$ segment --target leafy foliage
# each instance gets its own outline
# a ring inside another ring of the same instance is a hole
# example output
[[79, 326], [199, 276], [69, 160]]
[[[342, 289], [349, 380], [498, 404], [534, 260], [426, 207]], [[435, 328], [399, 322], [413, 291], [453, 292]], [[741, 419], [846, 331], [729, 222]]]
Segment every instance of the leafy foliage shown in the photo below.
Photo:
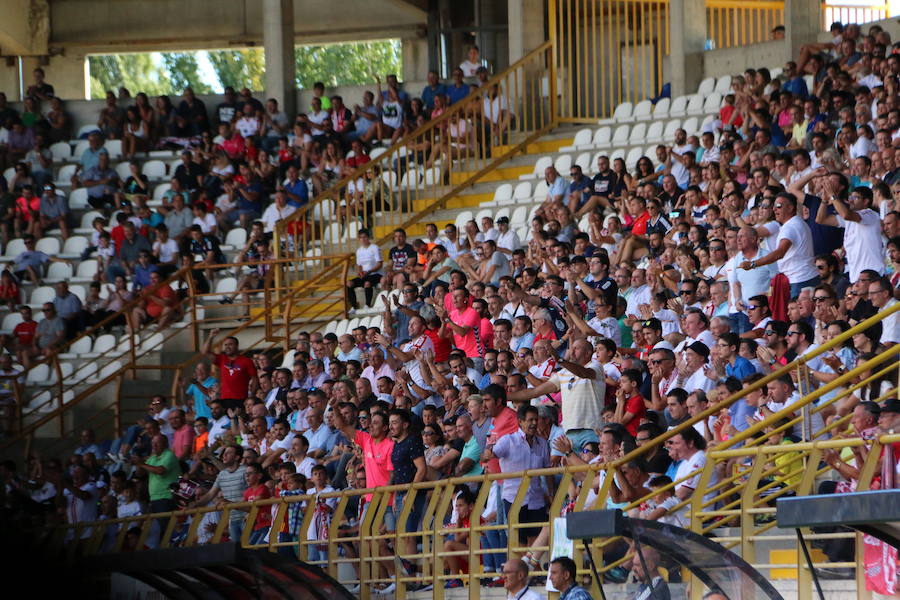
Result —
[[383, 79], [385, 74], [392, 73], [400, 75], [401, 63], [401, 50], [399, 40], [384, 40], [380, 41], [325, 45], [303, 46], [295, 48], [296, 79], [298, 87], [304, 89], [311, 89], [316, 81], [321, 81], [328, 87], [347, 85], [356, 85], [372, 83], [376, 74]]
[[264, 81], [265, 65], [264, 52], [262, 48], [247, 48], [249, 49], [218, 51], [212, 51], [207, 54], [222, 88], [232, 85], [237, 91], [244, 87], [248, 87], [252, 90], [264, 90]]
[[162, 60], [168, 74], [173, 92], [178, 93], [182, 91], [187, 87], [191, 87], [196, 94], [207, 94], [213, 91], [210, 85], [202, 80], [197, 58], [197, 52], [171, 52], [162, 54]]

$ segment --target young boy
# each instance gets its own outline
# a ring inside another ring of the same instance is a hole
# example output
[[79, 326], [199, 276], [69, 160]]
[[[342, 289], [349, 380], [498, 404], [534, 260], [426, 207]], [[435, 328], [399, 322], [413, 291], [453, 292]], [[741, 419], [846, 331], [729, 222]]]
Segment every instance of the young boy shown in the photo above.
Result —
[[672, 512], [672, 508], [681, 502], [674, 494], [674, 488], [662, 489], [672, 484], [672, 479], [667, 476], [663, 475], [652, 478], [648, 483], [649, 487], [656, 493], [651, 501], [641, 504], [637, 517], [649, 520], [657, 520], [663, 523], [685, 528], [690, 525], [682, 511]]
[[[472, 516], [475, 498], [467, 488], [457, 494], [454, 505], [456, 514], [456, 521], [450, 524], [448, 528], [462, 530], [455, 532], [448, 536], [443, 546], [445, 552], [450, 551], [459, 551], [468, 550]], [[445, 571], [449, 574], [468, 574], [468, 558], [463, 556], [453, 556], [444, 559]], [[450, 579], [445, 583], [445, 588], [457, 588], [463, 585], [461, 579]]]
[[[278, 542], [282, 543], [289, 542], [293, 545], [278, 547], [277, 552], [282, 556], [297, 559], [297, 548], [296, 543], [299, 538], [299, 527], [303, 520], [305, 503], [299, 502], [288, 503], [285, 513], [284, 520], [278, 532]], [[286, 497], [304, 494], [306, 487], [306, 479], [303, 475], [296, 473], [294, 463], [286, 462], [278, 466], [279, 483], [275, 489], [275, 497]], [[273, 504], [273, 523], [278, 506]]]
[[637, 436], [637, 429], [640, 425], [646, 411], [645, 402], [639, 391], [642, 378], [640, 372], [635, 369], [626, 369], [619, 379], [619, 387], [616, 393], [616, 404], [614, 422], [624, 425], [631, 436]]
[[[264, 469], [256, 462], [245, 465], [245, 476], [248, 486], [243, 495], [243, 501], [250, 502], [271, 498], [271, 493], [267, 485], [263, 483]], [[267, 508], [259, 508], [249, 540], [249, 545], [257, 545], [263, 543], [271, 525], [271, 511]]]
[[309, 480], [312, 476], [312, 469], [317, 464], [316, 460], [308, 456], [309, 443], [307, 439], [304, 435], [295, 435], [291, 441], [291, 446], [286, 455], [285, 460], [292, 462], [296, 468], [296, 472], [301, 474]]
[[[316, 465], [312, 469], [311, 482], [314, 486], [307, 490], [307, 494], [316, 496], [316, 501], [315, 513], [307, 533], [307, 539], [311, 541], [327, 541], [329, 535], [328, 531], [331, 523], [331, 516], [338, 503], [338, 497], [320, 498], [320, 495], [336, 491], [328, 483], [327, 471], [324, 465]], [[310, 544], [308, 548], [308, 563], [327, 563], [328, 557], [327, 544]]]

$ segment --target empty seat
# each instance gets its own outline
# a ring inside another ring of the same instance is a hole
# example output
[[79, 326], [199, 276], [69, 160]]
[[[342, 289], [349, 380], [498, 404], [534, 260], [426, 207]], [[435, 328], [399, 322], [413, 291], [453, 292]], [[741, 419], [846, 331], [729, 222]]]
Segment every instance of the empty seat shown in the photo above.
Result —
[[50, 377], [50, 371], [49, 366], [45, 363], [41, 363], [34, 366], [27, 372], [26, 379], [26, 385], [37, 385], [46, 382]]
[[428, 186], [438, 186], [442, 184], [442, 170], [438, 167], [432, 167], [424, 171], [423, 178], [423, 185]]
[[166, 178], [167, 174], [167, 165], [161, 160], [150, 160], [143, 164], [141, 172], [151, 180], [161, 180]]
[[611, 141], [611, 146], [619, 146], [624, 145], [628, 142], [630, 129], [630, 126], [626, 124], [627, 125], [621, 125], [616, 128], [613, 134]]
[[5, 250], [4, 257], [10, 261], [26, 250], [24, 239], [20, 238], [16, 238], [9, 241]]
[[42, 252], [50, 256], [55, 256], [59, 254], [61, 247], [59, 238], [51, 237], [44, 237], [36, 241], [35, 250]]
[[504, 200], [512, 199], [513, 189], [512, 184], [508, 183], [503, 183], [495, 189], [493, 200], [494, 204]]
[[634, 120], [638, 121], [643, 120], [649, 120], [652, 116], [652, 110], [653, 106], [651, 100], [642, 100], [634, 107], [633, 116]]
[[611, 118], [605, 119], [601, 119], [598, 124], [603, 125], [628, 122], [632, 120], [632, 113], [635, 106], [630, 102], [624, 102], [616, 106], [616, 107]]
[[630, 168], [634, 166], [643, 154], [643, 151], [641, 147], [635, 147], [630, 150], [625, 158], [626, 167]]
[[85, 210], [90, 208], [90, 204], [88, 202], [88, 192], [87, 188], [78, 188], [71, 191], [68, 200], [69, 209], [74, 210]]
[[59, 354], [59, 358], [66, 360], [70, 360], [84, 358], [91, 350], [93, 341], [90, 336], [85, 336], [76, 340], [65, 349], [66, 351]]
[[19, 311], [9, 313], [3, 317], [2, 324], [0, 327], [0, 333], [7, 334], [11, 334], [13, 330], [19, 323], [23, 322], [23, 318]]
[[703, 114], [711, 114], [718, 113], [722, 103], [722, 95], [717, 92], [713, 92], [707, 96], [704, 102], [703, 109]]
[[533, 200], [538, 202], [542, 202], [546, 199], [549, 187], [545, 179], [541, 179], [534, 188], [532, 195]]
[[709, 77], [702, 80], [697, 90], [698, 95], [704, 96], [714, 91], [716, 82], [715, 78]]
[[69, 164], [61, 167], [57, 175], [56, 184], [58, 186], [64, 186], [68, 187], [71, 183], [71, 179], [77, 169], [77, 165], [73, 164]]
[[528, 208], [525, 206], [517, 206], [513, 211], [510, 217], [510, 227], [514, 229], [522, 226], [527, 224], [526, 220], [528, 213]]
[[674, 141], [675, 132], [681, 127], [681, 119], [674, 119], [666, 123], [662, 136], [662, 142], [668, 144]]
[[107, 151], [110, 159], [116, 159], [122, 156], [122, 140], [105, 140], [104, 147]]
[[[387, 170], [381, 173], [382, 180], [387, 187], [392, 190], [396, 190], [398, 183], [398, 175], [393, 171]], [[378, 149], [384, 149], [382, 148], [375, 148]]]
[[60, 162], [70, 160], [72, 157], [72, 146], [66, 142], [58, 142], [51, 145], [49, 149], [52, 155], [54, 161]]
[[220, 246], [221, 249], [226, 251], [238, 249], [242, 250], [246, 245], [248, 237], [246, 229], [240, 227], [236, 227], [230, 230], [226, 235], [225, 244]]
[[514, 199], [522, 201], [532, 198], [532, 185], [530, 181], [525, 181], [520, 183], [515, 187], [514, 194]]
[[482, 209], [477, 212], [474, 218], [477, 224], [481, 225], [483, 217], [489, 217], [493, 218], [493, 210], [489, 208], [487, 209]]
[[730, 74], [727, 74], [720, 77], [717, 81], [714, 90], [716, 92], [723, 95], [730, 91], [732, 78]]
[[654, 106], [653, 111], [652, 118], [655, 120], [659, 119], [662, 120], [668, 118], [671, 102], [671, 98], [660, 98]]
[[699, 115], [703, 113], [704, 99], [704, 95], [696, 94], [690, 97], [686, 110], [686, 115]]
[[578, 130], [571, 145], [565, 146], [560, 148], [559, 151], [564, 152], [571, 152], [591, 145], [592, 141], [592, 131], [587, 128]]
[[[463, 210], [458, 213], [455, 220], [455, 224], [461, 235], [466, 223], [470, 220], [472, 220], [473, 215], [472, 211], [468, 210]], [[529, 187], [530, 190], [530, 184]]]
[[52, 301], [55, 296], [55, 289], [51, 286], [39, 286], [32, 291], [29, 301], [29, 304], [38, 307], [44, 303]]
[[592, 147], [597, 148], [603, 147], [609, 144], [612, 136], [612, 127], [607, 125], [599, 128], [595, 131], [592, 140]]
[[575, 160], [574, 164], [580, 166], [583, 173], [588, 173], [591, 165], [590, 160], [590, 152], [581, 152]]
[[50, 283], [54, 283], [62, 281], [67, 281], [71, 279], [73, 275], [73, 268], [70, 264], [61, 262], [51, 262], [48, 268], [47, 274], [43, 281]]
[[334, 333], [338, 336], [343, 335], [348, 332], [349, 325], [350, 321], [347, 319], [342, 319], [337, 322]]
[[84, 250], [89, 246], [89, 238], [82, 236], [71, 236], [66, 241], [60, 254], [59, 253], [60, 258], [79, 258]]
[[78, 282], [80, 283], [93, 281], [94, 277], [98, 271], [98, 261], [95, 259], [88, 259], [79, 263], [74, 277], [72, 279], [73, 282]]
[[660, 120], [651, 121], [646, 133], [646, 141], [650, 143], [658, 143], [662, 141], [664, 122]]
[[82, 285], [70, 285], [69, 290], [72, 294], [76, 295], [83, 303], [86, 297], [86, 288]]
[[335, 213], [335, 205], [333, 200], [329, 199], [324, 199], [312, 207], [312, 215], [314, 221], [326, 221], [331, 219]]
[[114, 360], [104, 366], [100, 370], [98, 379], [103, 380], [116, 374], [122, 369], [122, 364], [119, 360]]
[[689, 96], [683, 95], [673, 99], [670, 105], [669, 112], [669, 117], [685, 117], [687, 106], [689, 100]]
[[74, 233], [82, 235], [86, 235], [91, 234], [94, 230], [92, 223], [95, 218], [104, 216], [98, 211], [88, 211], [82, 215], [80, 226], [74, 230]]
[[153, 193], [153, 200], [160, 201], [164, 198], [165, 194], [171, 189], [171, 183], [161, 183], [154, 188]]
[[157, 332], [149, 336], [141, 342], [140, 348], [140, 352], [143, 353], [154, 351], [158, 352], [162, 350], [164, 339], [163, 333]]
[[94, 341], [89, 353], [85, 354], [84, 358], [95, 358], [106, 353], [115, 347], [116, 343], [116, 338], [111, 334], [102, 334]]
[[115, 166], [115, 170], [121, 180], [126, 181], [131, 174], [130, 163], [126, 161], [127, 162], [120, 162]]
[[[285, 353], [281, 364], [279, 368], [285, 368], [292, 369], [293, 365], [293, 361], [296, 351], [297, 350], [292, 349]], [[330, 325], [335, 322], [331, 321], [329, 324]]]
[[697, 117], [690, 117], [685, 119], [681, 127], [690, 135], [692, 133], [697, 130], [698, 126], [698, 121]]
[[563, 154], [558, 156], [554, 163], [554, 166], [557, 172], [559, 172], [564, 177], [568, 176], [572, 163], [572, 159], [571, 155], [567, 154]]
[[553, 166], [553, 157], [546, 156], [538, 159], [535, 164], [532, 173], [530, 177], [543, 178], [547, 168]]
[[646, 136], [647, 126], [646, 122], [640, 122], [635, 124], [631, 131], [629, 138], [629, 145], [633, 146], [642, 144]]

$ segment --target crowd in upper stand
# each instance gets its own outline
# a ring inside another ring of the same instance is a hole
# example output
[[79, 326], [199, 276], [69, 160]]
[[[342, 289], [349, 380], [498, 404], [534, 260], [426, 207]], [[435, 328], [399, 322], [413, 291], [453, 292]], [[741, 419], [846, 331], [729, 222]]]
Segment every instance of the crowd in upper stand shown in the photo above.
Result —
[[[764, 66], [735, 76], [717, 119], [697, 137], [679, 129], [672, 144], [657, 147], [658, 168], [645, 156], [632, 166], [600, 154], [593, 178], [574, 165], [569, 173], [545, 172], [548, 191], [522, 240], [504, 217], [456, 225], [427, 224], [425, 236], [411, 240], [398, 228], [390, 248], [379, 248], [366, 230], [360, 231], [355, 270], [348, 279], [352, 304], [383, 313], [383, 327], [361, 327], [339, 334], [301, 331], [282, 365], [265, 353], [244, 356], [236, 339], [208, 337], [203, 350], [208, 356], [184, 382], [178, 398], [153, 398], [146, 415], [120, 439], [98, 444], [86, 430], [76, 453], [65, 460], [32, 458], [25, 472], [5, 465], [6, 488], [32, 513], [72, 522], [281, 495], [428, 481], [457, 476], [614, 461], [874, 315], [896, 306], [900, 279], [900, 49], [881, 28], [835, 25], [833, 42], [808, 46], [774, 78]], [[602, 506], [619, 507], [644, 499], [631, 514], [685, 526], [687, 512], [674, 506], [698, 493], [699, 475], [684, 479], [706, 463], [707, 452], [900, 342], [900, 316], [896, 313], [806, 363], [808, 379], [783, 376], [670, 438], [667, 443], [620, 467]], [[897, 385], [896, 368], [835, 403], [836, 390], [815, 401], [822, 409], [793, 429], [760, 431], [756, 440], [785, 446], [814, 435], [848, 414], [852, 425], [835, 431], [867, 440], [860, 450], [825, 453], [834, 474], [821, 493], [853, 490], [872, 438], [900, 426], [900, 401], [878, 401]], [[243, 188], [233, 222], [258, 218], [260, 205], [247, 203], [261, 166], [251, 158], [233, 178], [233, 157], [257, 149], [262, 157], [278, 107], [258, 108], [263, 117], [242, 135], [239, 103], [220, 126], [226, 134], [217, 175], [186, 179], [192, 204]], [[322, 540], [330, 524], [351, 532], [367, 507], [363, 498], [340, 523], [329, 523], [335, 502], [321, 499], [313, 525], [304, 532], [294, 511], [281, 531], [273, 531], [267, 510], [251, 524], [253, 540]], [[483, 514], [473, 515], [473, 488], [460, 485], [448, 527], [505, 523], [520, 481], [494, 482]], [[484, 583], [520, 590], [522, 564], [505, 560], [506, 533], [491, 530], [482, 537]], [[558, 479], [533, 477], [518, 515], [521, 523], [545, 523]], [[336, 158], [313, 145], [292, 158], [287, 174]], [[893, 487], [900, 446], [883, 448], [881, 486]], [[537, 547], [548, 544], [548, 529], [537, 526], [519, 530], [520, 543]], [[204, 162], [213, 140], [204, 138], [185, 160], [183, 175]], [[787, 460], [768, 476], [774, 490], [797, 482]], [[586, 485], [591, 507], [603, 475], [572, 481], [569, 501]], [[609, 574], [613, 581], [666, 563], [657, 556], [644, 567], [627, 563]], [[823, 549], [831, 560], [852, 560], [853, 547], [838, 540]], [[344, 109], [331, 98], [331, 118], [316, 122], [323, 99], [305, 119], [329, 128]], [[392, 532], [407, 496], [396, 494], [383, 527]], [[406, 529], [420, 526], [426, 497], [418, 494]], [[467, 549], [467, 532], [444, 536], [446, 550]], [[444, 573], [465, 575], [468, 561], [447, 558]], [[381, 543], [381, 555], [413, 554], [415, 538], [407, 548]], [[522, 556], [527, 569], [542, 565], [547, 553], [535, 550]], [[605, 547], [604, 563], [626, 555], [628, 546]], [[549, 572], [567, 589], [566, 566], [555, 562]], [[217, 518], [213, 512], [198, 531], [207, 540]], [[325, 560], [321, 545], [311, 545], [304, 559]], [[178, 127], [204, 127], [176, 110]], [[403, 559], [404, 572], [421, 572], [422, 563]], [[300, 202], [285, 183], [286, 207]], [[233, 519], [228, 530], [236, 538], [244, 522]], [[390, 98], [406, 101], [389, 80]], [[343, 544], [341, 552], [354, 557], [354, 544]], [[348, 123], [365, 111], [344, 111]], [[462, 578], [448, 580], [446, 587], [464, 586]], [[393, 576], [393, 559], [380, 565]]]

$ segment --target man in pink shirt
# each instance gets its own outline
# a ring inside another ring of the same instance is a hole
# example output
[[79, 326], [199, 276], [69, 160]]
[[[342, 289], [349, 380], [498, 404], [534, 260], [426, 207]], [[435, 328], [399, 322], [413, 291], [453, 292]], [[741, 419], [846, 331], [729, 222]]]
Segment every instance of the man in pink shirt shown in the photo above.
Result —
[[442, 307], [435, 306], [435, 311], [444, 322], [439, 331], [440, 336], [446, 338], [452, 337], [454, 346], [465, 352], [466, 357], [472, 360], [474, 368], [483, 373], [483, 357], [486, 346], [486, 341], [479, 330], [481, 318], [476, 310], [470, 306], [468, 289], [458, 288], [452, 291], [452, 307], [448, 312]]
[[191, 456], [194, 438], [195, 433], [193, 427], [187, 424], [184, 411], [180, 409], [172, 409], [168, 415], [168, 422], [174, 431], [172, 439], [171, 449], [179, 460], [188, 460]]
[[382, 377], [388, 377], [393, 380], [395, 377], [395, 373], [391, 366], [386, 362], [383, 348], [378, 345], [374, 345], [366, 352], [366, 358], [369, 364], [361, 373], [361, 377], [368, 379], [371, 384], [372, 390], [378, 391], [378, 379]]
[[[506, 390], [503, 386], [496, 384], [489, 384], [481, 393], [485, 410], [491, 418], [491, 424], [485, 447], [490, 449], [502, 436], [516, 432], [519, 428], [516, 412], [507, 406], [507, 397]], [[499, 459], [490, 454], [490, 458], [487, 463], [487, 467], [491, 473], [501, 473]]]

